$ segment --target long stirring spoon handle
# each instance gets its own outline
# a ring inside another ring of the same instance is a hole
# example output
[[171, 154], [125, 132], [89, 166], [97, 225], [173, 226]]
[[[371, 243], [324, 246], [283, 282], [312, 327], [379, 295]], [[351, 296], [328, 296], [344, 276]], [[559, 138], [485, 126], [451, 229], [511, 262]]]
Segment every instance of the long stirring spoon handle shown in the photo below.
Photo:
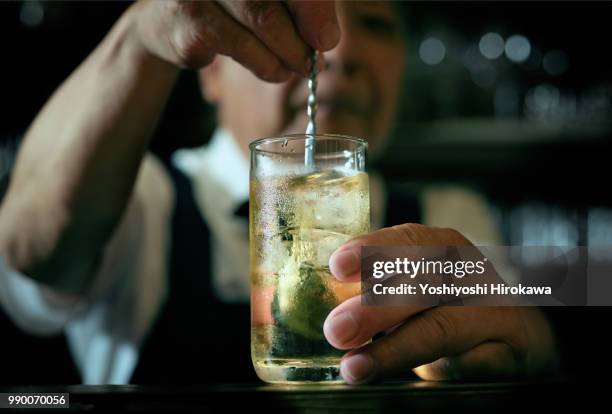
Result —
[[314, 167], [315, 140], [316, 132], [316, 121], [317, 105], [316, 101], [317, 79], [317, 51], [313, 49], [311, 56], [311, 68], [308, 81], [309, 97], [308, 95], [307, 109], [308, 123], [306, 133], [307, 137], [305, 143], [305, 164], [310, 167]]

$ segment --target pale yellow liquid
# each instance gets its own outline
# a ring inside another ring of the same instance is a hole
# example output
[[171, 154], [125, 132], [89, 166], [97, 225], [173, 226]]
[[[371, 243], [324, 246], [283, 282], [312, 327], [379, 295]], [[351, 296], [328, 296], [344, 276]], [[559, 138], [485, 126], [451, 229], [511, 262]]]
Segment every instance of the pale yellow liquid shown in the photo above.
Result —
[[259, 377], [264, 381], [278, 383], [340, 382], [339, 361], [344, 352], [333, 348], [325, 339], [322, 328], [325, 318], [334, 307], [350, 297], [359, 294], [360, 283], [340, 283], [329, 273], [328, 260], [332, 252], [351, 237], [368, 232], [370, 219], [368, 178], [365, 172], [347, 176], [333, 170], [309, 175], [251, 180], [251, 296], [252, 336], [251, 348], [253, 363]]

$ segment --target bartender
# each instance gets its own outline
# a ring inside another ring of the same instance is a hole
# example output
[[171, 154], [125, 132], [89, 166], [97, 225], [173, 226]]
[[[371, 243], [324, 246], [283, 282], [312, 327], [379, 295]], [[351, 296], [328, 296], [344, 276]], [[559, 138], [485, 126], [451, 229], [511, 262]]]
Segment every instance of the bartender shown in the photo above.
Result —
[[[248, 144], [253, 138], [305, 131], [306, 79], [311, 48], [321, 51], [319, 86], [319, 131], [367, 137], [373, 156], [381, 152], [395, 119], [406, 59], [405, 27], [394, 2], [224, 1], [143, 1], [133, 3], [95, 50], [54, 93], [27, 130], [0, 211], [0, 305], [19, 330], [36, 335], [66, 334], [68, 354], [83, 383], [167, 383], [254, 379], [249, 350], [248, 255], [243, 204], [248, 198]], [[412, 372], [425, 379], [486, 378], [541, 374], [557, 368], [556, 344], [549, 322], [537, 308], [425, 308], [364, 307], [353, 297], [332, 310], [323, 329], [329, 344], [346, 351], [340, 371], [348, 383], [370, 382]], [[353, 280], [358, 276], [361, 244], [392, 245], [456, 245], [499, 242], [499, 236], [480, 196], [458, 188], [436, 188], [414, 194], [391, 187], [382, 176], [371, 174], [373, 227], [376, 231], [348, 242], [330, 258], [330, 270], [339, 280]], [[146, 150], [181, 68], [198, 70], [203, 97], [218, 107], [218, 127], [209, 146], [176, 152], [171, 164], [164, 165]], [[382, 331], [387, 335], [363, 347], [359, 346]]]

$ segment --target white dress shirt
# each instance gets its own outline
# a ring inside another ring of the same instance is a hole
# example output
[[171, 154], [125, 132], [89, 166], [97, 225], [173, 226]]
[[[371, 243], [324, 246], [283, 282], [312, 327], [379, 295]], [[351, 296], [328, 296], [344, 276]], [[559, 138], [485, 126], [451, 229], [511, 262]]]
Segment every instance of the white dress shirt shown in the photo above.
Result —
[[[170, 177], [159, 161], [151, 155], [147, 155], [140, 170], [133, 196], [123, 217], [105, 251], [103, 260], [87, 297], [77, 298], [58, 293], [9, 268], [0, 256], [0, 305], [20, 328], [35, 335], [50, 335], [65, 332], [71, 352], [85, 384], [128, 384], [137, 363], [139, 349], [146, 334], [153, 325], [168, 293], [169, 249], [174, 193]], [[213, 284], [217, 296], [225, 302], [245, 302], [249, 301], [248, 230], [245, 219], [235, 217], [233, 213], [249, 196], [249, 164], [232, 136], [225, 129], [218, 129], [207, 146], [177, 151], [171, 162], [191, 180], [195, 200], [211, 232]], [[424, 214], [424, 224], [456, 228], [476, 244], [499, 244], [499, 236], [484, 199], [462, 187], [431, 187], [419, 195]], [[370, 173], [372, 229], [380, 228], [383, 224], [386, 198], [381, 178], [376, 173]]]

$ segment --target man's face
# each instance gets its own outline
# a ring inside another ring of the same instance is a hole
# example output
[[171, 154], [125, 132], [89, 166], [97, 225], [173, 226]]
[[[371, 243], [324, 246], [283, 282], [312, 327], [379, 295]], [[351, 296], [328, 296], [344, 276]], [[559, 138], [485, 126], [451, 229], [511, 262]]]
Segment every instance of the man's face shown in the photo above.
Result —
[[[388, 135], [396, 112], [401, 83], [405, 67], [405, 42], [402, 23], [391, 3], [384, 1], [368, 2], [338, 2], [337, 9], [342, 37], [336, 48], [324, 54], [327, 66], [319, 75], [317, 94], [318, 101], [317, 130], [321, 133], [335, 133], [367, 138], [371, 152], [376, 152]], [[257, 138], [276, 136], [287, 133], [305, 133], [307, 123], [306, 108], [308, 90], [306, 80], [295, 75], [291, 80], [282, 84], [273, 84], [262, 81], [230, 58], [218, 56], [212, 66], [201, 71], [206, 97], [217, 105], [220, 125], [231, 130], [246, 155], [250, 142]]]

